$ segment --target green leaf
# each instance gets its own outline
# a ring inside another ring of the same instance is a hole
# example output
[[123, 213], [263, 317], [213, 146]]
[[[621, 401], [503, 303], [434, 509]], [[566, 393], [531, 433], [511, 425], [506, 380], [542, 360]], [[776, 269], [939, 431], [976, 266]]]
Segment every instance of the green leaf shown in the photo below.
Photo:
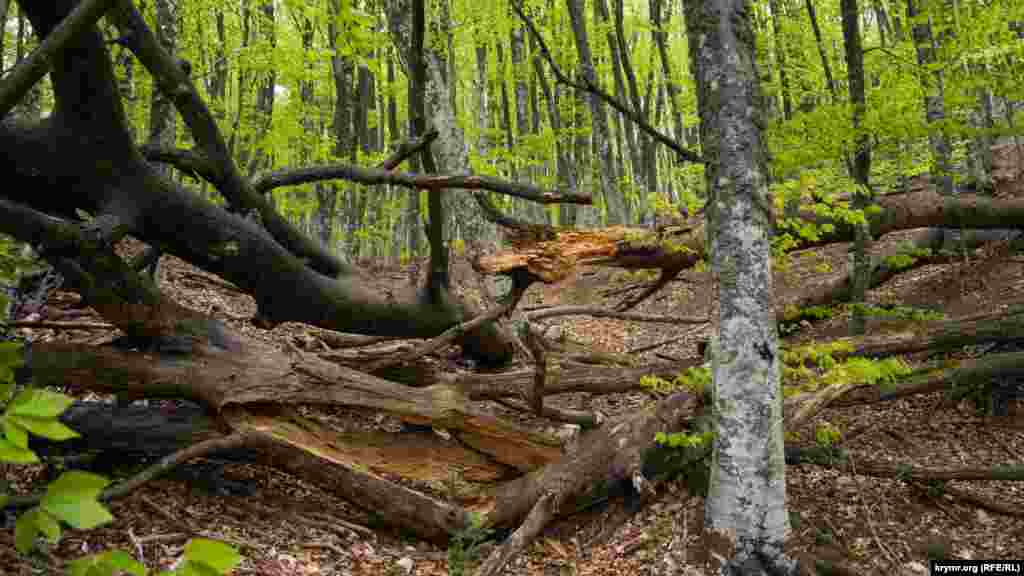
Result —
[[24, 361], [23, 344], [20, 342], [2, 342], [0, 345], [0, 366], [11, 367], [17, 367], [23, 365]]
[[59, 421], [54, 418], [44, 418], [13, 415], [7, 417], [11, 422], [26, 429], [36, 435], [56, 441], [63, 441], [72, 438], [77, 438], [79, 434]]
[[9, 413], [13, 415], [41, 418], [55, 418], [65, 411], [74, 400], [63, 394], [41, 389], [30, 388], [21, 392], [12, 400], [8, 409]]
[[124, 572], [136, 576], [145, 576], [147, 572], [145, 566], [137, 561], [127, 553], [122, 550], [111, 550], [74, 560], [70, 564], [70, 576], [110, 576]]
[[36, 525], [39, 531], [49, 542], [54, 543], [59, 541], [61, 534], [61, 528], [59, 522], [51, 515], [42, 510], [35, 516], [36, 521]]
[[8, 369], [10, 368], [0, 367], [0, 403], [7, 403], [14, 391], [13, 373]]
[[17, 424], [9, 417], [4, 417], [3, 421], [4, 437], [17, 447], [27, 449], [28, 447], [28, 437], [27, 430], [23, 427]]
[[40, 512], [38, 506], [22, 514], [17, 520], [15, 526], [15, 547], [20, 553], [25, 554], [29, 552], [34, 546], [36, 536], [39, 532], [35, 516]]
[[90, 473], [75, 471], [69, 471], [64, 473], [49, 486], [41, 504], [45, 510], [77, 529], [90, 529], [110, 521], [113, 517], [105, 507], [97, 501], [100, 491], [110, 482], [104, 478]]
[[18, 464], [27, 464], [39, 462], [38, 456], [31, 450], [17, 446], [4, 438], [0, 438], [0, 462], [6, 462]]
[[207, 539], [197, 538], [189, 541], [185, 547], [185, 556], [189, 561], [204, 565], [215, 570], [217, 574], [225, 573], [235, 567], [241, 560], [240, 554], [232, 547], [222, 542]]

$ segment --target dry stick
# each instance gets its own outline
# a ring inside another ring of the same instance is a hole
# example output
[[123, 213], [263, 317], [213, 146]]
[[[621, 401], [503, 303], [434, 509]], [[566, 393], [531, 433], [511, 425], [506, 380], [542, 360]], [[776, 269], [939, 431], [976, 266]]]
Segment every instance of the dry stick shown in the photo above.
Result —
[[[862, 494], [858, 493], [858, 497], [865, 513], [865, 519], [869, 529], [875, 542], [886, 555], [891, 563], [890, 567], [895, 566], [898, 562], [891, 551], [881, 542], [874, 525], [871, 519], [871, 515], [870, 511], [867, 507], [865, 500]], [[851, 469], [855, 475], [856, 473], [856, 468], [855, 461], [851, 459]]]
[[650, 351], [669, 344], [679, 342], [679, 337], [677, 336], [647, 345], [627, 350], [627, 354], [638, 354]]
[[125, 481], [109, 488], [101, 494], [100, 499], [107, 500], [125, 495], [183, 463], [194, 458], [205, 456], [218, 452], [234, 449], [243, 446], [247, 439], [247, 434], [235, 433], [230, 435], [202, 441], [185, 448], [162, 458], [158, 461]]
[[172, 514], [166, 507], [161, 506], [145, 495], [140, 495], [139, 500], [154, 513], [162, 517], [166, 520], [173, 526], [175, 526], [180, 530], [188, 535], [194, 534], [197, 531], [189, 525], [185, 520]]
[[474, 330], [484, 324], [496, 320], [514, 309], [526, 289], [520, 286], [515, 286], [513, 294], [508, 303], [497, 307], [486, 314], [478, 316], [471, 320], [454, 326], [436, 337], [427, 341], [406, 354], [372, 363], [364, 367], [363, 371], [369, 373], [414, 360], [436, 351], [453, 342], [459, 337]]
[[535, 332], [528, 319], [526, 319], [524, 329], [524, 343], [532, 355], [534, 363], [534, 377], [532, 393], [530, 401], [533, 412], [539, 416], [544, 414], [544, 387], [547, 370], [547, 360], [543, 337]]
[[[598, 412], [590, 412], [560, 409], [549, 405], [544, 405], [542, 412], [543, 416], [553, 420], [579, 425], [583, 428], [594, 428], [600, 426], [605, 418]], [[517, 410], [524, 411], [528, 411], [532, 408], [506, 398], [496, 398], [494, 401], [505, 406]]]
[[598, 318], [607, 318], [643, 322], [677, 324], [701, 324], [709, 322], [708, 318], [679, 317], [671, 316], [623, 312], [610, 310], [598, 307], [582, 306], [562, 306], [535, 311], [527, 314], [528, 318], [532, 321], [559, 316], [572, 315], [586, 315]]
[[635, 307], [659, 291], [679, 275], [683, 268], [675, 268], [673, 269], [662, 269], [659, 278], [640, 294], [634, 297], [625, 299], [616, 307], [616, 311], [621, 312], [625, 312]]
[[[194, 458], [205, 456], [216, 452], [238, 448], [245, 444], [248, 435], [236, 433], [199, 442], [164, 457], [128, 479], [105, 490], [100, 494], [98, 499], [105, 501], [123, 496], [164, 474], [180, 464]], [[44, 493], [9, 497], [4, 507], [25, 507], [37, 504], [42, 500]]]
[[424, 148], [432, 143], [437, 138], [439, 134], [438, 130], [432, 128], [416, 139], [411, 141], [406, 141], [401, 143], [393, 154], [377, 167], [386, 170], [393, 170], [408, 158], [419, 152]]
[[12, 328], [41, 328], [61, 330], [112, 330], [117, 329], [117, 326], [108, 323], [94, 322], [72, 322], [50, 321], [26, 321], [16, 321], [5, 323], [6, 326]]
[[495, 549], [481, 567], [477, 570], [476, 576], [496, 576], [512, 557], [524, 549], [543, 529], [554, 516], [555, 509], [555, 494], [548, 492], [539, 498], [522, 524], [502, 545]]

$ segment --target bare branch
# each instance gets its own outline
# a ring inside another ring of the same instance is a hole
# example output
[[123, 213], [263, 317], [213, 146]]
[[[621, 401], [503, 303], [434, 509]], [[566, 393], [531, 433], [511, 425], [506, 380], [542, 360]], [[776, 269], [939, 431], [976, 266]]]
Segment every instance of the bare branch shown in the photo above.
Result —
[[436, 129], [431, 129], [415, 140], [401, 143], [396, 151], [382, 163], [377, 167], [386, 170], [393, 170], [404, 161], [428, 146], [438, 137], [439, 133]]
[[363, 371], [370, 373], [401, 363], [409, 362], [440, 349], [445, 346], [450, 344], [460, 337], [475, 330], [486, 323], [496, 320], [514, 309], [529, 286], [530, 281], [521, 277], [513, 277], [513, 288], [505, 303], [496, 307], [487, 313], [478, 316], [469, 321], [454, 326], [438, 336], [427, 341], [407, 354], [395, 358], [391, 358], [365, 366]]
[[583, 84], [573, 81], [562, 71], [555, 61], [542, 36], [535, 26], [531, 18], [527, 16], [518, 0], [514, 0], [510, 3], [517, 14], [537, 41], [542, 55], [549, 65], [558, 82], [578, 90], [594, 94], [635, 123], [642, 130], [654, 139], [674, 151], [680, 160], [698, 163], [705, 163], [700, 155], [683, 147], [674, 139], [662, 133], [650, 124], [637, 112], [600, 88], [587, 81]]
[[275, 172], [262, 176], [255, 181], [253, 187], [261, 193], [279, 187], [339, 178], [366, 185], [378, 185], [389, 184], [414, 189], [424, 189], [428, 190], [450, 188], [469, 190], [487, 190], [544, 204], [566, 203], [592, 204], [592, 197], [586, 194], [548, 191], [532, 185], [516, 183], [484, 175], [459, 175], [417, 174], [341, 164], [333, 164]]
[[675, 268], [673, 269], [662, 269], [659, 278], [640, 294], [630, 298], [627, 298], [616, 307], [616, 311], [625, 312], [635, 307], [654, 294], [677, 277], [682, 270], [681, 268]]
[[195, 179], [202, 179], [211, 184], [219, 190], [222, 186], [221, 176], [216, 167], [202, 154], [193, 150], [175, 149], [147, 145], [140, 148], [140, 152], [147, 161], [168, 164]]
[[[196, 179], [202, 179], [220, 189], [222, 185], [221, 176], [215, 165], [210, 162], [208, 158], [198, 151], [147, 145], [139, 148], [145, 159], [151, 162], [159, 162], [169, 164], [188, 175]], [[438, 135], [436, 129], [428, 132], [422, 137], [412, 141], [402, 142], [392, 156], [380, 164], [376, 169], [385, 170], [392, 170], [411, 156], [430, 144]], [[264, 194], [271, 189], [262, 189], [263, 177], [254, 181], [254, 191]]]
[[662, 315], [654, 315], [613, 311], [598, 307], [578, 306], [563, 306], [540, 310], [526, 314], [531, 321], [559, 316], [572, 315], [586, 315], [598, 318], [606, 318], [654, 323], [681, 324], [700, 324], [709, 322], [709, 318], [678, 317]]

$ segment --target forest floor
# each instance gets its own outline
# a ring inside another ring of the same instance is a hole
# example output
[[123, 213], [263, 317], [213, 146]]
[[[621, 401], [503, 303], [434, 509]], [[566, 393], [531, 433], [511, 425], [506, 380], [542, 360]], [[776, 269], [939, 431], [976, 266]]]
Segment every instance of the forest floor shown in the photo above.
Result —
[[[109, 525], [89, 532], [68, 531], [59, 545], [27, 558], [13, 552], [13, 529], [0, 530], [0, 574], [49, 574], [66, 560], [111, 547], [129, 550], [152, 568], [169, 566], [188, 537], [202, 534], [236, 544], [246, 560], [234, 574], [257, 576], [298, 575], [449, 575], [446, 550], [375, 526], [372, 518], [349, 503], [274, 469], [238, 463], [225, 466], [223, 475], [256, 491], [249, 495], [220, 494], [176, 478], [159, 479], [109, 504], [117, 520]], [[950, 482], [948, 491], [931, 493], [901, 481], [846, 474], [812, 465], [787, 466], [788, 501], [796, 546], [824, 557], [845, 559], [865, 574], [927, 574], [927, 555], [976, 559], [1024, 559], [1024, 484], [1009, 482]], [[699, 557], [704, 499], [687, 494], [681, 482], [671, 482], [641, 510], [630, 510], [620, 498], [556, 522], [522, 555], [512, 561], [504, 573], [528, 576], [555, 575], [702, 574], [695, 569], [673, 571], [667, 563]], [[1024, 465], [1024, 406], [1002, 419], [980, 415], [970, 403], [949, 406], [938, 393], [894, 401], [822, 411], [805, 429], [789, 431], [797, 444], [813, 445], [815, 425], [826, 420], [843, 432], [841, 446], [856, 458], [930, 468], [983, 468], [995, 465]], [[925, 307], [953, 319], [999, 310], [1024, 301], [1024, 259], [997, 245], [963, 262], [921, 268], [900, 276], [869, 294], [872, 303]], [[248, 323], [256, 309], [252, 300], [225, 283], [170, 256], [161, 263], [160, 286], [180, 302], [212, 314], [251, 336], [282, 345], [308, 337], [308, 328], [290, 323], [265, 332]], [[588, 348], [625, 353], [662, 341], [666, 345], [636, 355], [640, 363], [697, 356], [696, 343], [709, 337], [709, 327], [679, 327], [567, 316], [559, 322], [568, 338]], [[533, 286], [521, 306], [616, 303], [607, 293], [640, 280], [637, 274], [607, 269], [586, 269], [558, 286]], [[776, 293], [781, 302], [796, 298], [810, 285], [843, 274], [849, 246], [837, 245], [792, 255], [787, 270], [776, 272]], [[712, 296], [708, 275], [691, 270], [636, 309], [638, 313], [707, 316]], [[606, 396], [568, 394], [548, 400], [563, 407], [601, 411], [612, 417], [626, 415], [656, 400], [644, 391]], [[845, 336], [847, 318], [834, 318], [811, 325], [783, 343]], [[104, 332], [34, 330], [32, 338], [108, 342], [113, 336]], [[36, 467], [0, 467], [16, 491], [24, 491], [41, 473]], [[399, 290], [411, 284], [407, 269], [374, 269], [375, 281]], [[330, 411], [333, 418], [356, 427], [380, 425], [383, 418], [342, 409]], [[58, 292], [49, 304], [66, 308], [77, 296]], [[893, 321], [869, 321], [869, 332], [896, 329]], [[985, 506], [990, 500], [1016, 510], [1016, 515], [1001, 514]], [[505, 417], [521, 418], [496, 404], [489, 407]], [[484, 544], [477, 554], [485, 556], [492, 544]], [[448, 356], [441, 357], [453, 369], [459, 369]], [[967, 357], [967, 349], [948, 356]]]

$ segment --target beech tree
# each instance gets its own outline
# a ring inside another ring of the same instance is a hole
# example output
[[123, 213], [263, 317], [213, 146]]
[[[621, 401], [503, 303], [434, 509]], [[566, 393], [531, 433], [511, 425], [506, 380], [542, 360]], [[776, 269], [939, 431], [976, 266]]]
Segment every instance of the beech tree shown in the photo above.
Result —
[[[790, 235], [785, 250], [853, 240], [859, 229], [875, 237], [910, 228], [1020, 229], [1024, 205], [1020, 199], [941, 194], [929, 184], [876, 199], [875, 210], [853, 211], [842, 196], [800, 203], [792, 218], [774, 217], [756, 67], [748, 0], [687, 0], [687, 29], [701, 125], [701, 151], [693, 150], [670, 134], [630, 87], [629, 102], [606, 93], [589, 55], [582, 1], [567, 0], [572, 37], [567, 28], [560, 48], [533, 23], [538, 14], [513, 1], [512, 8], [530, 36], [531, 58], [553, 125], [561, 125], [557, 88], [566, 87], [585, 97], [593, 119], [602, 193], [616, 223], [630, 212], [609, 178], [612, 164], [605, 105], [663, 149], [675, 163], [699, 166], [709, 194], [705, 218], [697, 214], [656, 230], [623, 226], [582, 230], [518, 220], [482, 191], [546, 205], [592, 203], [570, 162], [568, 141], [556, 146], [562, 191], [469, 173], [470, 161], [449, 88], [449, 55], [425, 39], [432, 18], [422, 0], [385, 2], [389, 31], [410, 81], [408, 108], [412, 138], [377, 166], [333, 163], [260, 172], [276, 165], [255, 142], [224, 138], [227, 71], [216, 58], [208, 91], [216, 111], [209, 110], [190, 76], [192, 65], [166, 51], [172, 38], [155, 36], [131, 0], [19, 1], [40, 41], [38, 48], [0, 81], [0, 175], [0, 230], [34, 246], [83, 299], [126, 336], [105, 347], [37, 341], [25, 350], [26, 374], [39, 386], [67, 386], [137, 398], [167, 397], [192, 399], [209, 410], [164, 438], [164, 450], [184, 449], [166, 465], [216, 450], [249, 448], [253, 457], [308, 479], [426, 540], [444, 542], [477, 519], [515, 531], [479, 570], [493, 575], [555, 517], [624, 485], [645, 499], [665, 474], [648, 475], [658, 436], [692, 429], [705, 400], [681, 389], [634, 415], [608, 424], [600, 414], [567, 412], [545, 405], [544, 396], [571, 391], [607, 393], [634, 389], [642, 376], [674, 376], [698, 359], [629, 369], [563, 361], [557, 379], [546, 373], [548, 347], [532, 322], [561, 315], [594, 314], [633, 320], [701, 324], [708, 318], [655, 317], [628, 312], [682, 271], [708, 259], [718, 277], [717, 337], [711, 345], [715, 390], [711, 405], [717, 424], [708, 520], [714, 568], [722, 572], [752, 559], [762, 572], [789, 568], [781, 551], [786, 525], [776, 320], [791, 311], [775, 309], [771, 287], [770, 240]], [[384, 293], [281, 213], [268, 193], [278, 187], [338, 180], [410, 190], [409, 205], [420, 209], [419, 192], [427, 192], [430, 275], [408, 295]], [[140, 268], [158, 254], [173, 254], [253, 295], [259, 310], [253, 322], [264, 327], [295, 320], [323, 329], [319, 337], [339, 348], [381, 337], [421, 338], [424, 343], [385, 343], [372, 350], [318, 352], [260, 344], [212, 317], [168, 298]], [[662, 276], [613, 311], [573, 307], [526, 313], [515, 333], [501, 324], [531, 283], [557, 281], [587, 263], [659, 270]], [[474, 310], [448, 289], [445, 196], [456, 197], [463, 229], [479, 231], [484, 217], [505, 228], [509, 246], [477, 258], [478, 270], [511, 278], [511, 289], [484, 310]], [[393, 457], [367, 463], [364, 447], [293, 409], [298, 405], [347, 405], [448, 431], [460, 443], [408, 438], [396, 441]], [[154, 133], [147, 145], [137, 143], [111, 50], [136, 58], [180, 116], [196, 147], [178, 149]], [[533, 367], [496, 374], [439, 374], [421, 359], [444, 345], [459, 343], [465, 354], [491, 366], [506, 365], [519, 345], [530, 352]], [[551, 432], [530, 430], [488, 414], [476, 400], [494, 400], [556, 420], [593, 428], [572, 448]], [[415, 468], [428, 482], [448, 478], [448, 466], [495, 485], [440, 499], [385, 478]], [[46, 117], [13, 112], [49, 72], [55, 103]], [[839, 393], [834, 389], [785, 408], [794, 427]], [[117, 244], [129, 235], [151, 247], [144, 261], [121, 259]], [[829, 303], [856, 295], [848, 280], [802, 302]], [[273, 114], [274, 75], [261, 71], [259, 112]], [[998, 319], [956, 337], [987, 341], [1003, 337]], [[216, 203], [161, 168], [165, 163], [216, 191]], [[871, 271], [871, 282], [887, 280], [899, 268], [880, 260]], [[660, 30], [655, 36], [665, 84], [673, 85]], [[350, 130], [337, 119], [338, 150], [351, 153]], [[622, 2], [616, 2], [615, 45], [623, 57]], [[340, 82], [350, 82], [353, 68], [334, 50]], [[317, 86], [304, 83], [298, 102], [314, 104]], [[84, 432], [117, 418], [76, 419]], [[270, 4], [260, 4], [261, 26], [276, 20]], [[242, 171], [232, 143], [252, 150]], [[424, 169], [401, 172], [397, 166], [414, 156]], [[316, 34], [303, 37], [302, 50], [315, 53]], [[1015, 358], [978, 368], [1010, 370]], [[883, 341], [872, 349], [899, 349], [907, 343]], [[308, 130], [318, 130], [314, 116], [298, 116]], [[276, 42], [270, 29], [256, 27], [266, 44]], [[401, 442], [418, 442], [416, 450], [402, 452]]]

